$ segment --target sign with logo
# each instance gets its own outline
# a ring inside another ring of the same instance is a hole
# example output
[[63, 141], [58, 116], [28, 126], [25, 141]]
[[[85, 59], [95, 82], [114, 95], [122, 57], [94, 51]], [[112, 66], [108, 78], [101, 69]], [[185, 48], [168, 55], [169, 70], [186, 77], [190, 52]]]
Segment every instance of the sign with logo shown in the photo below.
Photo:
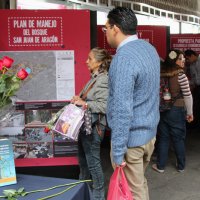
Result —
[[63, 18], [61, 17], [45, 17], [47, 18], [41, 17], [8, 17], [8, 38], [9, 44], [7, 44], [11, 47], [24, 46], [59, 46], [63, 45]]
[[170, 39], [170, 45], [171, 49], [178, 49], [184, 52], [185, 50], [190, 49], [191, 49], [200, 54], [200, 34], [171, 34]]

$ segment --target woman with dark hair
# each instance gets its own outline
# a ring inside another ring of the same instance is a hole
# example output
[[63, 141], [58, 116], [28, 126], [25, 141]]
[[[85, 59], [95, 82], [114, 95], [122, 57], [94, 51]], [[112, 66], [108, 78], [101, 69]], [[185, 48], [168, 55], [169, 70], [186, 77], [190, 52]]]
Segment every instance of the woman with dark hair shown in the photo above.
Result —
[[108, 88], [108, 71], [111, 61], [111, 57], [106, 50], [97, 47], [92, 49], [89, 53], [86, 63], [91, 74], [91, 78], [84, 88], [81, 92], [79, 96], [74, 96], [71, 102], [77, 105], [82, 106], [86, 108], [85, 122], [80, 132], [78, 140], [78, 154], [80, 169], [80, 180], [88, 179], [92, 178], [93, 182], [93, 187], [92, 185], [93, 193], [93, 200], [105, 200], [104, 181], [104, 175], [102, 169], [100, 157], [100, 145], [103, 138], [106, 124], [106, 119], [105, 115], [107, 106]]
[[158, 155], [156, 164], [152, 165], [152, 168], [159, 173], [163, 173], [165, 168], [168, 156], [168, 151], [171, 139], [172, 141], [175, 152], [176, 158], [176, 165], [178, 172], [183, 172], [185, 168], [185, 149], [186, 125], [186, 120], [190, 123], [193, 119], [193, 110], [192, 112], [193, 101], [189, 85], [188, 79], [185, 74], [184, 71], [185, 60], [183, 52], [179, 50], [171, 50], [167, 56], [166, 59], [161, 67], [161, 77], [168, 77], [169, 85], [169, 91], [170, 89], [172, 99], [175, 101], [171, 109], [167, 111], [160, 113], [160, 121], [158, 127], [159, 134], [159, 138], [157, 146], [158, 147], [157, 151]]

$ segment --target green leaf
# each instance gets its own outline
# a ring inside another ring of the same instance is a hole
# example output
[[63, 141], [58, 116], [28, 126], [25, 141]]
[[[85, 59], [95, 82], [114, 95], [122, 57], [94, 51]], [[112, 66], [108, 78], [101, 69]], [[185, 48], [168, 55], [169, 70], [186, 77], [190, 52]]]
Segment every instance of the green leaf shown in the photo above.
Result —
[[13, 81], [13, 77], [10, 77], [6, 79], [6, 88], [10, 89], [8, 88], [12, 87], [12, 85], [16, 84], [20, 85], [18, 84], [22, 81], [19, 80]]
[[10, 76], [6, 74], [2, 74], [1, 76], [1, 80], [4, 80]]
[[17, 198], [13, 197], [8, 197], [8, 200], [17, 200]]
[[22, 192], [21, 195], [22, 197], [27, 195], [29, 193], [26, 192]]
[[4, 81], [3, 80], [0, 84], [0, 93], [3, 93], [5, 91], [6, 85]]
[[3, 194], [8, 197], [11, 197], [16, 194], [17, 191], [14, 189], [10, 189], [6, 190], [3, 190]]
[[13, 93], [19, 89], [20, 85], [20, 84], [16, 82], [17, 83], [12, 84], [9, 90], [11, 91], [10, 94], [12, 93], [13, 96]]
[[13, 75], [12, 80], [13, 82], [17, 82], [21, 81], [18, 77], [14, 76]]
[[24, 187], [20, 188], [19, 188], [17, 192], [20, 193], [24, 192]]

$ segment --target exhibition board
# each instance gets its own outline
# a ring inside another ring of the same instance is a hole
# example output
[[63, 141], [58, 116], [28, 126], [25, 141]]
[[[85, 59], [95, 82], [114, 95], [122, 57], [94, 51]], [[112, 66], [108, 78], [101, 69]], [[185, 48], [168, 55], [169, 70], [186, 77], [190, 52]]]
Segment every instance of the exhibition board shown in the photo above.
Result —
[[[19, 89], [13, 98], [17, 105], [16, 109], [10, 103], [10, 108], [2, 108], [0, 112], [0, 138], [9, 138], [13, 144], [16, 167], [31, 166], [70, 165], [77, 165], [77, 142], [69, 140], [53, 133], [45, 134], [43, 130], [48, 120], [71, 99], [73, 95], [77, 95], [89, 79], [90, 74], [85, 63], [89, 52], [92, 47], [96, 46], [96, 12], [85, 10], [64, 10], [0, 10], [1, 19], [0, 24], [1, 29], [0, 36], [0, 42], [1, 46], [0, 53], [0, 59], [7, 56], [15, 60], [11, 71], [14, 73], [21, 68], [29, 68], [31, 72], [25, 81], [23, 81]], [[44, 107], [48, 104], [51, 100], [51, 108]], [[25, 106], [20, 108], [20, 104]]]

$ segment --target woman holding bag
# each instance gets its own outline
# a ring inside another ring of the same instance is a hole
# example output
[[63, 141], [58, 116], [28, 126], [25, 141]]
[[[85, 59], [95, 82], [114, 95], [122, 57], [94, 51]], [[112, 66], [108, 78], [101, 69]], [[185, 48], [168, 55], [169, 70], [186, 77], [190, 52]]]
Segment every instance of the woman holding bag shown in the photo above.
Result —
[[108, 90], [108, 71], [111, 61], [111, 57], [106, 50], [97, 47], [92, 49], [89, 53], [86, 63], [91, 74], [91, 78], [84, 88], [81, 92], [79, 96], [74, 96], [71, 101], [73, 103], [77, 105], [82, 106], [86, 109], [85, 116], [85, 121], [79, 135], [78, 142], [78, 156], [80, 168], [80, 180], [88, 179], [92, 178], [93, 183], [92, 190], [93, 196], [93, 200], [105, 200], [104, 181], [104, 175], [102, 169], [100, 157], [100, 145], [103, 138], [106, 124], [106, 118], [105, 116], [107, 104]]

